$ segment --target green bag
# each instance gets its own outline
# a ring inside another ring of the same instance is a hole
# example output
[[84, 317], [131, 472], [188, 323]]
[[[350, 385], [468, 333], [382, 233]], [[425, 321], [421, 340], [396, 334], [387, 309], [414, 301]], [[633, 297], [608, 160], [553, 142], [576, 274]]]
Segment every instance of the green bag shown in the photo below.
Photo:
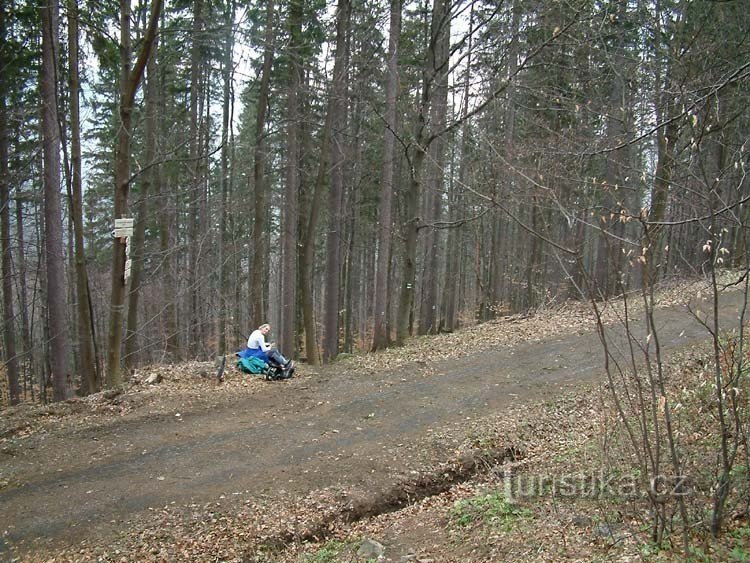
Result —
[[269, 366], [261, 359], [257, 357], [247, 357], [245, 358], [240, 358], [237, 362], [237, 366], [242, 372], [252, 374], [259, 375], [266, 374]]

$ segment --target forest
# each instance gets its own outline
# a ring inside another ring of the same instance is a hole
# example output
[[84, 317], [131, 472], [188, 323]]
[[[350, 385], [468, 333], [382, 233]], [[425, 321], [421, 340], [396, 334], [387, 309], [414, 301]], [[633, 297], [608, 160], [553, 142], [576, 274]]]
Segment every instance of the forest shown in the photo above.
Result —
[[413, 335], [435, 334], [572, 299], [600, 301], [668, 278], [704, 275], [725, 267], [748, 268], [750, 85], [750, 12], [747, 1], [631, 0], [390, 0], [265, 0], [46, 1], [0, 1], [0, 189], [4, 365], [8, 384], [1, 403], [60, 400], [118, 386], [133, 367], [233, 354], [260, 323], [270, 322], [281, 350], [314, 366], [345, 355], [403, 345]]

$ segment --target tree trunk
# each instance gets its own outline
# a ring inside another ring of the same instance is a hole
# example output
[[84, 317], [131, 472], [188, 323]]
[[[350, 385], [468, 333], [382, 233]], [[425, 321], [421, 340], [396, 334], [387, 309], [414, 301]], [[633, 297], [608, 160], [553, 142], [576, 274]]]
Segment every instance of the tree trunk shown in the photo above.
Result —
[[411, 158], [410, 181], [404, 201], [405, 215], [403, 234], [405, 242], [403, 264], [403, 274], [398, 313], [396, 343], [401, 347], [410, 334], [413, 323], [413, 313], [418, 235], [421, 226], [418, 211], [421, 194], [424, 163], [431, 139], [428, 132], [427, 116], [430, 110], [435, 82], [444, 62], [440, 60], [440, 37], [444, 27], [448, 21], [448, 5], [446, 0], [434, 0], [433, 5], [429, 44], [425, 64], [422, 73], [422, 84], [417, 117], [415, 122], [414, 149]]
[[[651, 188], [650, 206], [648, 217], [649, 223], [659, 223], [665, 220], [668, 206], [670, 186], [675, 165], [675, 154], [679, 131], [678, 123], [675, 117], [678, 110], [678, 102], [675, 98], [672, 67], [676, 62], [666, 61], [664, 69], [657, 67], [657, 86], [655, 104], [656, 123], [667, 123], [657, 131], [657, 161]], [[648, 288], [655, 284], [658, 278], [662, 252], [663, 228], [658, 224], [646, 225], [642, 246], [644, 254], [641, 258], [643, 285]], [[657, 51], [664, 51], [667, 57], [677, 46], [661, 45], [662, 32], [659, 26], [658, 31], [660, 42], [657, 46]], [[655, 5], [657, 22], [661, 19], [663, 7], [660, 2]], [[676, 30], [671, 29], [664, 37], [671, 36]]]
[[266, 308], [264, 282], [268, 275], [268, 255], [269, 249], [265, 247], [267, 216], [265, 172], [265, 129], [270, 89], [270, 78], [274, 55], [274, 0], [267, 0], [266, 11], [264, 53], [256, 113], [255, 130], [254, 165], [253, 173], [254, 181], [254, 209], [253, 234], [251, 243], [252, 260], [250, 269], [251, 317], [254, 327], [266, 322]]
[[[451, 333], [458, 328], [457, 317], [457, 306], [461, 266], [460, 239], [462, 226], [449, 229], [447, 244], [447, 261], [444, 282], [444, 296], [443, 319], [441, 323], [441, 329]], [[461, 113], [462, 122], [459, 155], [459, 162], [458, 181], [452, 183], [449, 198], [449, 220], [454, 223], [458, 217], [458, 204], [468, 179], [468, 137], [470, 133], [468, 121], [466, 117], [468, 113], [470, 89], [472, 53], [473, 49], [473, 37], [471, 33], [468, 38], [468, 46], [464, 79]], [[470, 30], [474, 20], [474, 5], [472, 4], [469, 19]]]
[[[494, 277], [488, 284], [490, 293], [488, 317], [495, 317], [508, 300], [510, 308], [518, 307], [509, 296], [508, 279], [513, 267], [520, 267], [521, 254], [514, 252], [513, 246], [520, 246], [518, 237], [506, 236], [513, 231], [513, 225], [509, 225], [504, 213], [494, 221], [493, 257]], [[504, 138], [503, 149], [506, 161], [504, 171], [499, 176], [505, 180], [497, 183], [498, 190], [505, 189], [508, 195], [515, 194], [519, 188], [519, 183], [515, 168], [518, 159], [516, 144], [517, 138], [516, 125], [518, 109], [518, 89], [512, 81], [507, 88], [507, 105], [504, 111]], [[519, 64], [521, 12], [520, 0], [514, 0], [512, 6], [510, 46], [508, 56], [508, 77], [517, 76]], [[517, 212], [520, 213], [522, 204], [518, 204]], [[508, 240], [514, 240], [509, 245]]]
[[348, 57], [348, 40], [351, 9], [350, 0], [338, 0], [336, 51], [333, 75], [331, 111], [333, 115], [332, 121], [331, 170], [331, 183], [329, 195], [328, 214], [329, 222], [326, 243], [325, 304], [323, 349], [323, 360], [328, 362], [336, 358], [339, 352], [339, 321], [341, 273], [341, 263], [343, 220], [342, 215], [345, 163], [345, 130], [347, 122], [348, 94], [347, 89]]
[[[505, 279], [508, 272], [508, 265], [504, 255], [506, 252], [504, 244], [509, 237], [503, 237], [503, 231], [507, 229], [506, 223], [501, 215], [496, 212], [491, 216], [493, 219], [488, 227], [490, 239], [489, 253], [486, 257], [487, 265], [486, 264], [487, 275], [481, 275], [484, 289], [484, 295], [482, 299], [483, 309], [477, 318], [483, 322], [493, 318], [498, 307], [504, 299]], [[493, 200], [501, 201], [505, 198], [499, 172], [492, 176], [499, 179], [493, 182], [492, 189]], [[518, 254], [516, 267], [520, 266], [521, 255]], [[512, 186], [512, 178], [509, 178], [509, 191]], [[496, 165], [492, 166], [496, 169], [500, 167]]]
[[84, 243], [81, 164], [80, 111], [79, 92], [80, 88], [79, 73], [79, 46], [78, 9], [76, 0], [68, 0], [69, 79], [71, 144], [71, 208], [70, 212], [74, 233], [74, 256], [76, 281], [77, 321], [80, 345], [81, 389], [84, 394], [96, 393], [101, 387], [101, 378], [96, 360], [95, 331], [91, 309], [91, 301]]
[[[619, 213], [615, 205], [623, 199], [625, 172], [628, 168], [627, 157], [627, 149], [623, 147], [615, 150], [607, 156], [605, 166], [604, 204], [601, 215], [595, 278], [599, 290], [605, 298], [610, 296], [614, 288], [613, 278], [622, 269], [618, 267], [622, 256], [621, 245], [613, 237], [613, 233], [618, 235], [623, 223], [611, 221], [610, 216]], [[626, 11], [628, 3], [615, 1], [612, 8], [617, 11], [608, 24], [614, 27], [615, 41], [612, 74], [612, 80], [607, 107], [606, 126], [605, 136], [608, 146], [616, 146], [624, 141], [626, 128], [625, 73], [626, 69], [625, 42]]]
[[[412, 158], [412, 166], [410, 182], [404, 201], [406, 219], [404, 223], [403, 234], [405, 241], [402, 271], [402, 285], [399, 298], [399, 306], [397, 315], [396, 342], [397, 346], [403, 346], [410, 333], [412, 311], [414, 299], [414, 288], [416, 277], [416, 258], [418, 237], [419, 219], [417, 215], [419, 196], [421, 189], [421, 173], [425, 157], [425, 148], [418, 141], [416, 151]], [[424, 121], [423, 117], [419, 120]]]
[[648, 216], [649, 223], [657, 223], [651, 226], [646, 225], [646, 233], [643, 240], [644, 257], [642, 262], [643, 282], [644, 288], [655, 284], [658, 279], [662, 253], [663, 228], [657, 224], [665, 220], [668, 204], [669, 191], [675, 164], [675, 148], [678, 132], [678, 126], [673, 117], [675, 109], [675, 102], [671, 97], [672, 93], [663, 93], [661, 109], [657, 111], [658, 119], [668, 119], [667, 125], [657, 132], [657, 162], [651, 192], [651, 206]]
[[189, 169], [188, 218], [188, 298], [189, 302], [187, 315], [188, 321], [187, 333], [188, 337], [187, 351], [197, 350], [200, 319], [199, 275], [199, 263], [201, 210], [200, 205], [201, 179], [200, 152], [202, 148], [199, 129], [202, 112], [199, 107], [201, 94], [201, 38], [203, 30], [203, 0], [193, 0], [193, 24], [191, 36], [189, 131]]
[[45, 247], [48, 287], [47, 297], [51, 372], [54, 401], [68, 400], [72, 393], [71, 375], [69, 370], [70, 350], [66, 303], [67, 287], [64, 265], [62, 215], [60, 197], [60, 133], [57, 108], [56, 81], [56, 57], [59, 43], [58, 36], [59, 6], [54, 0], [40, 8], [42, 27], [42, 65], [40, 79], [42, 110], [41, 126], [43, 136]]
[[[530, 246], [526, 272], [526, 291], [524, 307], [527, 310], [536, 308], [539, 304], [537, 283], [541, 276], [543, 247], [541, 239], [537, 236], [533, 236], [529, 242]], [[541, 218], [542, 212], [540, 208], [536, 197], [532, 197], [532, 203], [530, 211], [530, 222], [532, 231], [535, 233], [541, 232], [543, 226]]]
[[301, 48], [302, 21], [304, 10], [304, 0], [290, 0], [289, 27], [290, 36], [289, 49], [289, 77], [287, 103], [287, 128], [286, 181], [282, 219], [281, 304], [279, 344], [289, 357], [296, 357], [296, 305], [298, 225], [300, 170], [300, 90], [302, 82]]
[[165, 192], [160, 171], [157, 169], [156, 189], [157, 199], [160, 203], [159, 212], [159, 246], [161, 255], [165, 257], [163, 266], [162, 279], [162, 299], [164, 303], [163, 322], [165, 333], [165, 342], [167, 361], [178, 361], [182, 359], [177, 318], [175, 262], [173, 226], [175, 215], [169, 192]]
[[[357, 273], [357, 263], [354, 248], [359, 222], [359, 212], [355, 212], [350, 215], [348, 222], [348, 230], [347, 249], [344, 267], [344, 276], [343, 307], [344, 311], [343, 328], [343, 353], [353, 354], [354, 344], [353, 322], [355, 317], [355, 313], [353, 300], [354, 290], [354, 286], [359, 283], [360, 277]], [[354, 203], [350, 208], [356, 208]]]
[[[434, 226], [441, 216], [445, 173], [445, 133], [441, 133], [432, 140], [429, 149], [429, 158], [427, 162], [424, 205], [423, 215], [427, 224], [424, 243], [419, 325], [419, 334], [435, 334], [438, 329], [438, 275], [440, 251], [440, 234]], [[450, 47], [450, 4], [446, 2], [436, 2], [433, 20], [438, 22], [439, 28], [434, 39], [435, 57], [434, 78], [435, 86], [430, 109], [430, 128], [434, 131], [446, 131], [448, 96], [449, 55]]]
[[211, 137], [209, 129], [211, 122], [212, 90], [211, 70], [208, 65], [204, 65], [198, 87], [201, 93], [199, 115], [203, 116], [199, 123], [198, 147], [199, 145], [197, 227], [194, 239], [196, 247], [195, 260], [196, 282], [194, 295], [197, 299], [194, 311], [195, 323], [192, 328], [193, 338], [196, 345], [191, 351], [191, 357], [205, 356], [208, 351], [206, 347], [211, 319], [210, 311], [216, 310], [211, 300], [213, 294], [210, 290], [209, 278], [211, 269], [209, 261], [211, 257], [210, 253], [205, 253], [204, 249], [215, 246], [214, 230], [209, 228], [210, 213], [208, 201], [209, 181], [209, 160], [208, 156], [211, 152]]
[[[350, 183], [354, 188], [349, 192], [350, 200], [346, 208], [354, 211], [349, 214], [347, 233], [347, 251], [345, 255], [343, 304], [344, 314], [344, 328], [343, 351], [352, 354], [354, 349], [355, 322], [360, 316], [355, 304], [355, 290], [360, 291], [362, 277], [359, 256], [362, 252], [355, 252], [355, 244], [359, 244], [362, 239], [361, 234], [365, 236], [360, 226], [363, 222], [363, 214], [362, 207], [359, 203], [362, 196], [363, 166], [351, 166], [352, 176]], [[362, 136], [364, 104], [354, 96], [353, 128], [352, 137], [357, 145], [352, 159], [353, 164], [363, 162], [364, 145]]]
[[[4, 71], [0, 76], [0, 232], [2, 259], [2, 271], [4, 355], [4, 359], [11, 405], [19, 404], [21, 397], [18, 363], [16, 352], [16, 339], [14, 317], [12, 266], [12, 258], [10, 218], [10, 205], [9, 166], [8, 160], [9, 156], [8, 135], [7, 105], [6, 100], [7, 90]], [[5, 45], [6, 31], [6, 10], [4, 4], [0, 4], [0, 43]], [[6, 49], [0, 47], [0, 68], [4, 69], [7, 65], [6, 56]]]
[[[17, 250], [17, 269], [19, 278], [18, 291], [19, 295], [18, 299], [20, 308], [21, 324], [21, 331], [23, 352], [21, 357], [24, 359], [24, 374], [28, 368], [32, 374], [36, 372], [35, 367], [36, 363], [33, 348], [31, 334], [31, 327], [29, 317], [27, 274], [27, 263], [25, 253], [25, 243], [23, 221], [23, 215], [24, 199], [17, 196], [16, 201]], [[33, 386], [31, 386], [32, 392], [32, 401], [34, 397], [33, 390]], [[24, 386], [28, 378], [24, 377]]]
[[313, 296], [313, 286], [314, 254], [317, 228], [319, 221], [325, 177], [328, 172], [330, 161], [329, 152], [333, 114], [333, 98], [330, 98], [321, 140], [322, 152], [316, 180], [308, 207], [308, 219], [305, 226], [305, 235], [302, 242], [302, 249], [300, 259], [300, 300], [302, 308], [305, 339], [305, 347], [306, 361], [312, 365], [317, 365], [321, 362], [318, 348]]
[[223, 66], [223, 100], [222, 123], [221, 172], [220, 231], [219, 260], [219, 307], [218, 332], [219, 354], [222, 355], [226, 354], [227, 345], [226, 340], [226, 328], [228, 312], [227, 302], [230, 294], [228, 279], [229, 279], [227, 249], [229, 236], [227, 232], [230, 176], [229, 161], [231, 94], [231, 83], [233, 76], [233, 56], [234, 38], [233, 27], [235, 12], [234, 0], [229, 0], [226, 7], [226, 25], [225, 48]]
[[372, 347], [373, 351], [387, 347], [390, 343], [390, 336], [387, 329], [388, 325], [389, 294], [388, 289], [392, 239], [392, 214], [394, 163], [396, 132], [396, 112], [398, 81], [399, 42], [401, 31], [401, 15], [402, 5], [401, 0], [391, 0], [388, 60], [388, 74], [386, 86], [385, 126], [381, 176], [380, 197], [377, 226], [378, 248], [375, 281], [374, 326]]
[[[130, 9], [129, 0], [121, 0], [121, 87], [119, 113], [120, 119], [116, 140], [114, 216], [120, 218], [126, 217], [128, 210], [128, 198], [130, 183], [130, 151], [132, 127], [132, 114], [135, 95], [146, 65], [155, 36], [162, 4], [162, 0], [153, 0], [149, 23], [143, 39], [141, 50], [132, 71], [130, 67], [131, 50], [130, 45]], [[122, 381], [120, 368], [125, 291], [126, 253], [126, 239], [115, 238], [113, 246], [112, 288], [108, 339], [107, 388], [118, 387]]]
[[157, 119], [159, 90], [158, 83], [157, 57], [159, 45], [158, 38], [155, 38], [147, 65], [147, 78], [145, 84], [145, 151], [144, 160], [149, 168], [144, 171], [137, 209], [137, 214], [130, 252], [132, 263], [129, 294], [124, 364], [129, 371], [138, 364], [139, 343], [138, 334], [139, 305], [141, 294], [141, 286], [145, 257], [145, 238], [149, 196], [158, 177], [158, 168], [156, 152], [156, 146], [158, 138], [158, 128]]

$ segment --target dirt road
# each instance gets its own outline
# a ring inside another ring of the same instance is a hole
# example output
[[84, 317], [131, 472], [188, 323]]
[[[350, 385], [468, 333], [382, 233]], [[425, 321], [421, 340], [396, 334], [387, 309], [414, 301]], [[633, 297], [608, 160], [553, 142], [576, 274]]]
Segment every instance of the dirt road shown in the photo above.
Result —
[[[265, 383], [257, 393], [225, 400], [209, 407], [174, 404], [173, 412], [143, 413], [108, 424], [83, 424], [72, 431], [50, 431], [0, 451], [0, 561], [16, 557], [32, 560], [38, 551], [76, 545], [83, 541], [101, 541], [148, 516], [150, 509], [170, 505], [202, 504], [224, 497], [229, 504], [233, 495], [299, 495], [328, 486], [352, 484], [377, 488], [418, 463], [448, 456], [434, 437], [445, 428], [501, 411], [506, 405], [537, 401], [557, 393], [561, 388], [602, 378], [602, 351], [595, 332], [582, 329], [539, 342], [492, 348], [459, 361], [419, 362], [363, 377], [338, 366], [329, 366], [287, 382]], [[667, 353], [707, 337], [706, 331], [680, 307], [663, 310], [659, 316], [661, 344]], [[721, 313], [727, 321], [738, 318], [742, 294], [736, 291], [722, 298]]]

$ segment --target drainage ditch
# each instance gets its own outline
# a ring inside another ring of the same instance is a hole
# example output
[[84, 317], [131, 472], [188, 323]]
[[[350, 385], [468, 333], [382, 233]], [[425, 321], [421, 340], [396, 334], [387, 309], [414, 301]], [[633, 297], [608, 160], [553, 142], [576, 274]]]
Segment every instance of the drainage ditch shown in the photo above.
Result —
[[[512, 445], [503, 448], [475, 450], [470, 451], [445, 466], [433, 469], [410, 478], [403, 478], [385, 488], [350, 497], [303, 529], [279, 531], [276, 535], [265, 538], [259, 548], [263, 553], [282, 553], [289, 544], [309, 542], [321, 542], [331, 538], [335, 523], [353, 523], [380, 515], [394, 512], [433, 496], [446, 492], [452, 487], [468, 481], [475, 477], [488, 473], [499, 465], [523, 459], [523, 451]], [[253, 561], [256, 552], [245, 554], [244, 561]]]

